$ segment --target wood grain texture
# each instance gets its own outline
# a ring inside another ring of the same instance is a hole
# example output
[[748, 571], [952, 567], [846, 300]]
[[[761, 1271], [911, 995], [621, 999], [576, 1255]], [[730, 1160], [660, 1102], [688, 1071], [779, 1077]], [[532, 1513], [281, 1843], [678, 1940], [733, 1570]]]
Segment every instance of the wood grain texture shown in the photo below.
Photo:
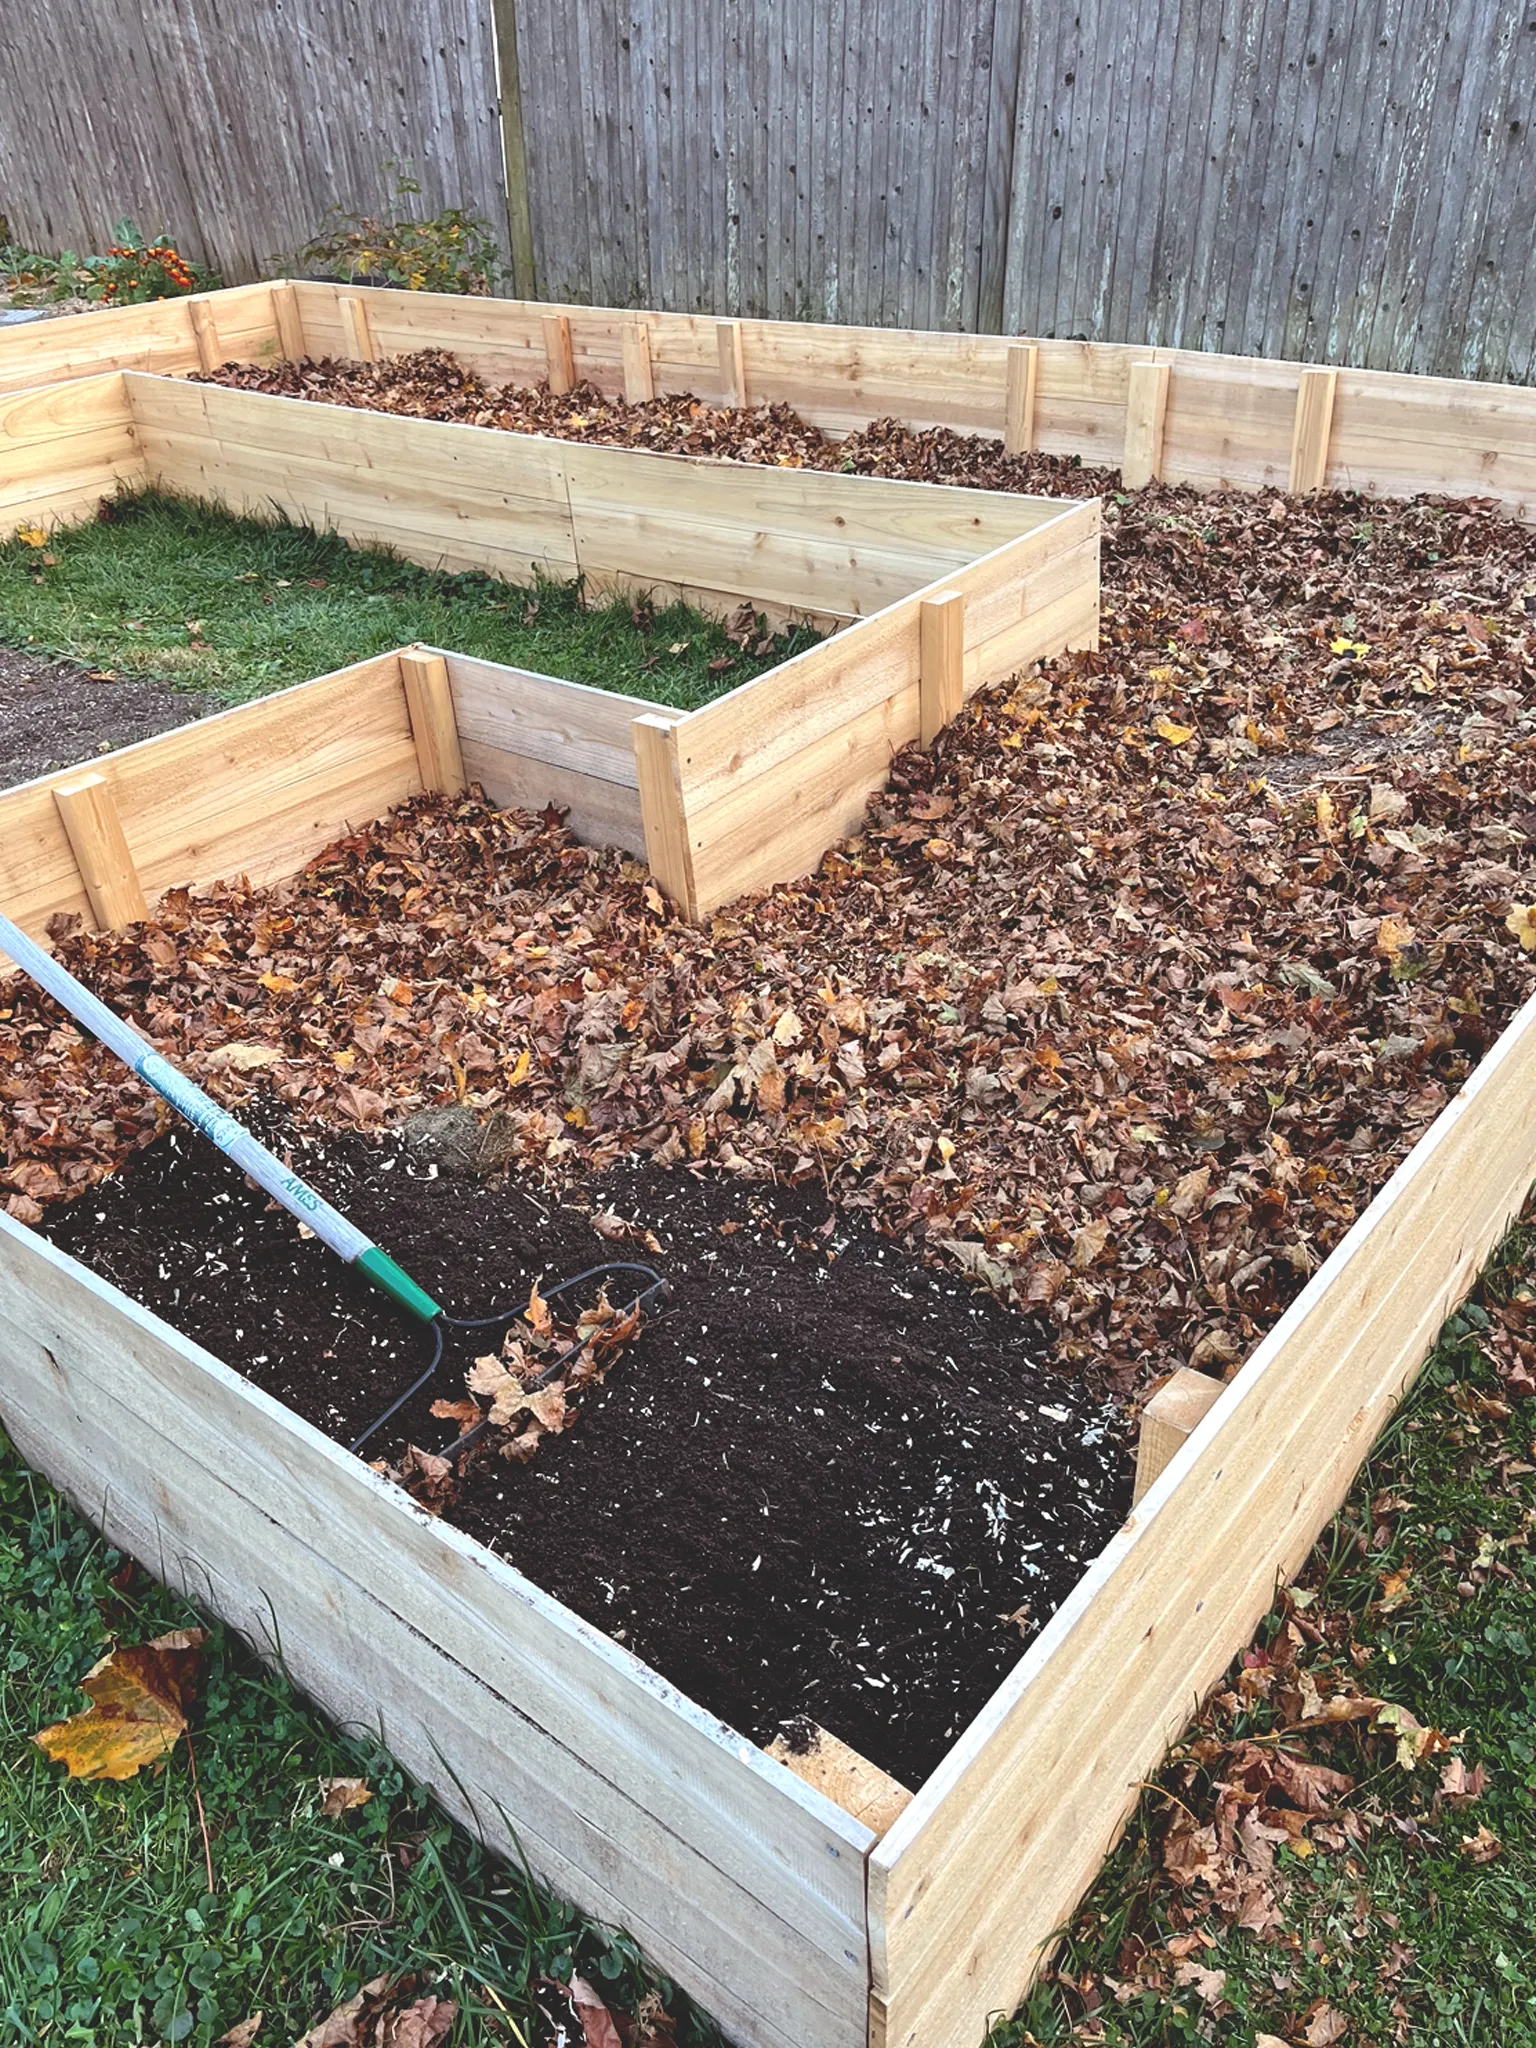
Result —
[[828, 1731], [814, 1726], [808, 1741], [797, 1747], [781, 1734], [767, 1746], [767, 1754], [777, 1759], [805, 1783], [816, 1788], [878, 1836], [884, 1834], [911, 1801], [913, 1792]]
[[[246, 873], [256, 882], [290, 876], [331, 841], [422, 789], [396, 654], [391, 653], [98, 758], [91, 766], [105, 783], [120, 818], [144, 894], [151, 903], [168, 887]], [[54, 791], [79, 779], [77, 770], [64, 770], [0, 794], [0, 900], [17, 923], [39, 938], [55, 911], [92, 915], [92, 907]]]
[[1121, 464], [1121, 481], [1127, 489], [1138, 489], [1159, 478], [1162, 472], [1164, 421], [1168, 403], [1170, 372], [1168, 363], [1138, 360], [1129, 365], [1124, 446]]
[[545, 380], [552, 394], [562, 394], [570, 391], [576, 383], [570, 318], [563, 314], [549, 314], [542, 321], [545, 353]]
[[632, 720], [631, 731], [642, 819], [646, 860], [659, 886], [688, 917], [699, 915], [689, 831], [681, 793], [676, 723], [653, 714], [643, 714]]
[[148, 915], [144, 892], [110, 786], [101, 774], [79, 776], [54, 785], [53, 796], [97, 926], [106, 931], [120, 930]]
[[535, 1872], [597, 1916], [628, 1927], [655, 1961], [716, 2013], [734, 2038], [756, 2048], [862, 2048], [867, 2000], [863, 1859], [873, 1834], [680, 1695], [473, 1540], [437, 1521], [225, 1366], [7, 1218], [0, 1225], [0, 1412], [23, 1453], [132, 1555], [250, 1637], [337, 1720], [373, 1727], [454, 1813], [505, 1855], [519, 1845]]
[[1035, 343], [1010, 343], [1007, 350], [1006, 367], [1004, 449], [1007, 454], [1024, 454], [1034, 448], [1034, 423], [1039, 352]]
[[18, 525], [50, 525], [78, 516], [83, 504], [111, 494], [119, 485], [130, 487], [145, 481], [146, 469], [122, 373], [114, 372], [31, 390], [20, 389], [0, 397], [0, 531], [11, 536]]
[[341, 325], [345, 355], [351, 361], [374, 362], [377, 356], [366, 305], [362, 295], [346, 294], [337, 299], [337, 307]]
[[1328, 471], [1330, 437], [1338, 374], [1330, 369], [1303, 369], [1298, 384], [1292, 440], [1288, 489], [1296, 495], [1321, 490]]
[[584, 843], [617, 846], [644, 858], [645, 839], [630, 723], [640, 714], [673, 723], [685, 715], [671, 708], [462, 655], [444, 652], [466, 773], [497, 804], [539, 811], [552, 804], [565, 811], [567, 827]]
[[973, 2048], [991, 2012], [1013, 2010], [1042, 1954], [1081, 1897], [1170, 1740], [1243, 1644], [1271, 1600], [1276, 1577], [1293, 1573], [1345, 1493], [1380, 1428], [1536, 1178], [1536, 1004], [1529, 1003], [1253, 1356], [870, 1859], [874, 1993], [888, 2048]]
[[206, 372], [218, 368], [224, 359], [221, 353], [216, 315], [213, 304], [207, 296], [188, 300], [187, 309], [196, 343], [200, 368]]
[[[150, 234], [166, 228], [186, 253], [234, 281], [269, 275], [315, 235], [333, 206], [376, 216], [398, 208], [421, 220], [457, 205], [486, 217], [505, 251], [507, 228], [494, 29], [490, 6], [462, 0], [305, 0], [259, 5], [234, 20], [218, 0], [14, 0], [8, 11], [6, 90], [0, 101], [0, 182], [13, 235], [32, 249], [104, 250], [125, 212]], [[410, 163], [422, 190], [396, 199], [388, 163]]]
[[1173, 1373], [1143, 1407], [1138, 1437], [1132, 1506], [1137, 1504], [1215, 1405], [1223, 1390], [1223, 1383], [1184, 1366]]
[[302, 361], [307, 352], [301, 313], [295, 288], [289, 281], [279, 281], [271, 287], [273, 321], [279, 354], [290, 362]]
[[921, 600], [919, 609], [920, 649], [919, 654], [920, 742], [929, 746], [946, 724], [962, 711], [964, 699], [965, 644], [965, 596], [961, 590], [949, 590]]
[[399, 664], [423, 788], [434, 794], [459, 795], [464, 791], [466, 780], [447, 662], [442, 654], [415, 646], [400, 652]]
[[[202, 366], [192, 321], [193, 298], [179, 298], [112, 310], [60, 317], [0, 332], [0, 393], [129, 368], [176, 375]], [[264, 361], [278, 353], [268, 286], [250, 285], [204, 295], [214, 307], [219, 331], [231, 358]]]

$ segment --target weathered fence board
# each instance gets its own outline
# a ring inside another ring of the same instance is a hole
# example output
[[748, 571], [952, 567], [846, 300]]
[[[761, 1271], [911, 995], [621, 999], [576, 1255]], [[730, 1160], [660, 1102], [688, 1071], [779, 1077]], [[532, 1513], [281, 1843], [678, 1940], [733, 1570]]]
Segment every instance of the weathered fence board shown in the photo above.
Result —
[[421, 210], [466, 202], [504, 229], [506, 216], [490, 0], [266, 0], [237, 11], [214, 0], [9, 0], [5, 10], [5, 76], [0, 98], [0, 207], [16, 239], [46, 250], [101, 248], [124, 213], [149, 234], [166, 228], [186, 252], [219, 268], [232, 282], [291, 266], [291, 253], [310, 238], [334, 203], [375, 213], [391, 187], [384, 162], [410, 160], [422, 185]]
[[[303, 243], [330, 204], [378, 205], [383, 158], [412, 158], [424, 181], [421, 209], [461, 202], [505, 228], [509, 209], [498, 117], [497, 36], [516, 59], [503, 64], [522, 288], [561, 301], [696, 313], [1084, 338], [1526, 382], [1536, 366], [1536, 270], [1527, 224], [1536, 208], [1536, 40], [1521, 11], [1474, 0], [1261, 0], [1044, 0], [1026, 11], [997, 0], [796, 0], [576, 0], [562, 9], [496, 0], [263, 0], [239, 37], [220, 32], [213, 0], [14, 0], [0, 126], [0, 212], [32, 243], [100, 243], [125, 207], [244, 278]], [[259, 32], [264, 63], [252, 74], [244, 53]]]

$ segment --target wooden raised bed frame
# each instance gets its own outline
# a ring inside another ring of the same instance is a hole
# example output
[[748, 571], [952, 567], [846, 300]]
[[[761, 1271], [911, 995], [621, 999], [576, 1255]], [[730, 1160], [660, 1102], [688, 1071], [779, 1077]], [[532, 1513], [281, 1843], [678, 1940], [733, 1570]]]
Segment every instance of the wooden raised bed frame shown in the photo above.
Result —
[[[124, 370], [0, 398], [0, 527], [80, 518], [117, 486], [155, 482], [268, 514], [275, 509], [434, 567], [585, 578], [588, 587], [685, 596], [718, 613], [744, 602], [841, 628], [833, 637], [689, 715], [548, 681], [538, 693], [542, 738], [527, 737], [543, 796], [569, 804], [574, 830], [646, 854], [659, 881], [690, 916], [814, 867], [825, 848], [855, 828], [897, 749], [935, 731], [972, 691], [1066, 648], [1097, 644], [1099, 505], [633, 452], [307, 403]], [[0, 889], [28, 909], [30, 863], [0, 849]], [[500, 801], [525, 796], [498, 761], [473, 770]], [[470, 742], [489, 744], [473, 704], [459, 713]]]
[[365, 358], [442, 346], [493, 382], [588, 379], [606, 393], [640, 398], [686, 389], [715, 402], [786, 402], [821, 430], [837, 436], [879, 417], [1003, 438], [1008, 445], [1125, 468], [1126, 481], [1305, 490], [1323, 485], [1394, 497], [1431, 493], [1492, 498], [1520, 518], [1536, 517], [1536, 388], [1117, 344], [757, 321], [281, 282], [36, 324], [0, 334], [0, 393], [124, 367], [175, 375], [225, 361], [326, 354]]
[[[1013, 2007], [1172, 1740], [1337, 1506], [1385, 1417], [1536, 1179], [1536, 1003], [1528, 1006], [1220, 1397], [955, 1748], [881, 1835], [702, 1711], [472, 1540], [438, 1522], [214, 1358], [24, 1228], [0, 1215], [0, 1411], [20, 1450], [122, 1545], [265, 1647], [338, 1719], [367, 1724], [469, 1824], [590, 1910], [620, 1923], [751, 2048], [976, 2048], [990, 2016]], [[1536, 394], [1390, 378], [1180, 356], [1137, 374], [1136, 353], [1049, 343], [1021, 356], [1004, 342], [661, 319], [620, 315], [267, 286], [0, 337], [0, 378], [35, 344], [22, 384], [114, 363], [114, 373], [0, 406], [0, 519], [78, 514], [116, 477], [207, 487], [245, 503], [311, 487], [359, 539], [393, 521], [416, 559], [547, 559], [622, 583], [670, 584], [577, 517], [591, 450], [506, 437], [219, 392], [185, 393], [122, 366], [178, 370], [227, 355], [448, 344], [495, 376], [531, 369], [693, 385], [709, 395], [784, 395], [827, 426], [888, 410], [994, 432], [1116, 460], [1133, 421], [1132, 456], [1193, 481], [1275, 483], [1309, 473], [1385, 490], [1480, 490], [1523, 512], [1536, 465]], [[417, 790], [476, 775], [493, 795], [586, 803], [588, 836], [646, 845], [668, 885], [694, 909], [812, 854], [806, 837], [762, 855], [733, 804], [760, 756], [818, 799], [820, 846], [874, 784], [898, 736], [929, 735], [964, 685], [1092, 632], [1086, 609], [1094, 508], [1028, 515], [1002, 539], [959, 502], [909, 523], [927, 487], [859, 483], [839, 506], [803, 493], [784, 517], [816, 583], [786, 605], [872, 619], [690, 718], [427, 649], [405, 650], [0, 797], [0, 898], [36, 926], [57, 908], [118, 915], [141, 893], [231, 870], [289, 874], [337, 832]], [[686, 589], [761, 598], [749, 575], [689, 539]], [[543, 492], [540, 531], [567, 535], [568, 552], [524, 554], [532, 464], [563, 483]], [[966, 612], [992, 624], [956, 661], [948, 593], [967, 574]], [[826, 391], [771, 390], [769, 344], [791, 365], [816, 361]], [[696, 466], [626, 455], [679, 476], [662, 531], [707, 487]], [[442, 482], [441, 525], [411, 527], [411, 481]], [[773, 495], [761, 472], [714, 469], [723, 490]], [[701, 523], [747, 529], [742, 501], [726, 495]], [[837, 520], [871, 519], [855, 546]], [[1013, 605], [1019, 566], [1040, 579]]]

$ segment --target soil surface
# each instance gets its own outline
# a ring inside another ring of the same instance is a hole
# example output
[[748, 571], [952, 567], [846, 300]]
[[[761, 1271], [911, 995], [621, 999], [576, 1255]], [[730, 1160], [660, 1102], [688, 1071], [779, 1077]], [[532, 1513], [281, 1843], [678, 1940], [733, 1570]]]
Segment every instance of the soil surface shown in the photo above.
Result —
[[106, 675], [20, 649], [0, 646], [0, 786], [9, 786], [55, 770], [87, 762], [92, 755], [134, 743], [203, 715], [209, 708], [208, 699], [179, 694], [147, 682], [109, 679]]
[[[613, 1258], [654, 1262], [673, 1285], [669, 1304], [582, 1394], [578, 1421], [520, 1465], [500, 1455], [512, 1432], [496, 1431], [472, 1458], [450, 1516], [729, 1724], [764, 1742], [796, 1714], [810, 1716], [910, 1785], [923, 1780], [1121, 1521], [1129, 1505], [1129, 1463], [1117, 1433], [1082, 1384], [1052, 1371], [1048, 1330], [829, 1211], [822, 1192], [748, 1185], [705, 1169], [633, 1169], [602, 1177], [560, 1206], [507, 1177], [491, 1185], [457, 1169], [438, 1141], [311, 1133], [281, 1141], [296, 1163], [457, 1313], [480, 1316], [528, 1302], [529, 1289]], [[425, 1338], [206, 1146], [178, 1130], [47, 1224], [56, 1240], [342, 1442], [351, 1441], [427, 1362]], [[485, 1334], [451, 1343], [436, 1385], [367, 1449], [397, 1459], [407, 1443], [446, 1449], [457, 1426], [429, 1414], [430, 1395], [464, 1399], [466, 1367], [492, 1345]], [[661, 1250], [599, 1234], [579, 1202], [652, 1233]]]

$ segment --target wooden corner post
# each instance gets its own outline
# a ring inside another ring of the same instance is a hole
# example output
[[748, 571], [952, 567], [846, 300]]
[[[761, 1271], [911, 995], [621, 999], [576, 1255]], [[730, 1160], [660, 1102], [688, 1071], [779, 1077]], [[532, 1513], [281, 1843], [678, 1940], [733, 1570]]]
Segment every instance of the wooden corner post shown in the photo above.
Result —
[[648, 324], [643, 318], [625, 319], [621, 335], [622, 362], [625, 400], [631, 405], [649, 402], [655, 397], [654, 374]]
[[303, 361], [307, 353], [298, 295], [292, 282], [281, 281], [273, 284], [271, 291], [273, 322], [280, 356], [290, 362]]
[[192, 297], [187, 300], [187, 310], [198, 353], [200, 368], [205, 372], [212, 372], [220, 366], [221, 354], [214, 309], [207, 299], [202, 297]]
[[102, 930], [119, 930], [148, 916], [148, 905], [124, 831], [112, 790], [103, 775], [91, 774], [54, 788], [55, 801], [96, 922]]
[[1224, 1383], [1186, 1366], [1175, 1371], [1146, 1404], [1142, 1414], [1133, 1491], [1133, 1506], [1138, 1503], [1224, 1392]]
[[686, 815], [681, 789], [676, 720], [659, 713], [645, 713], [631, 722], [647, 862], [658, 885], [690, 919], [698, 915]]
[[1011, 342], [1007, 348], [1006, 365], [1004, 452], [1012, 456], [1032, 452], [1035, 446], [1034, 422], [1038, 368], [1038, 346], [1031, 342]]
[[401, 651], [400, 669], [422, 781], [427, 793], [457, 795], [465, 791], [466, 781], [450, 680], [445, 659], [427, 649], [418, 647]]
[[566, 314], [543, 315], [542, 324], [546, 364], [546, 379], [550, 392], [561, 396], [574, 388], [576, 380], [570, 318]]
[[360, 296], [344, 295], [338, 299], [337, 304], [346, 349], [352, 360], [366, 362], [378, 360], [364, 301]]
[[722, 391], [722, 404], [739, 408], [748, 407], [749, 399], [744, 354], [742, 322], [733, 319], [716, 322], [717, 351]]
[[920, 741], [925, 747], [931, 744], [941, 730], [963, 709], [965, 602], [963, 591], [953, 590], [920, 601]]
[[1300, 373], [1294, 419], [1288, 488], [1292, 494], [1307, 494], [1323, 488], [1326, 477], [1338, 372], [1330, 368], [1304, 368]]
[[1170, 378], [1170, 365], [1154, 361], [1141, 361], [1130, 365], [1124, 454], [1121, 467], [1122, 481], [1127, 489], [1140, 488], [1160, 478], [1163, 436]]

